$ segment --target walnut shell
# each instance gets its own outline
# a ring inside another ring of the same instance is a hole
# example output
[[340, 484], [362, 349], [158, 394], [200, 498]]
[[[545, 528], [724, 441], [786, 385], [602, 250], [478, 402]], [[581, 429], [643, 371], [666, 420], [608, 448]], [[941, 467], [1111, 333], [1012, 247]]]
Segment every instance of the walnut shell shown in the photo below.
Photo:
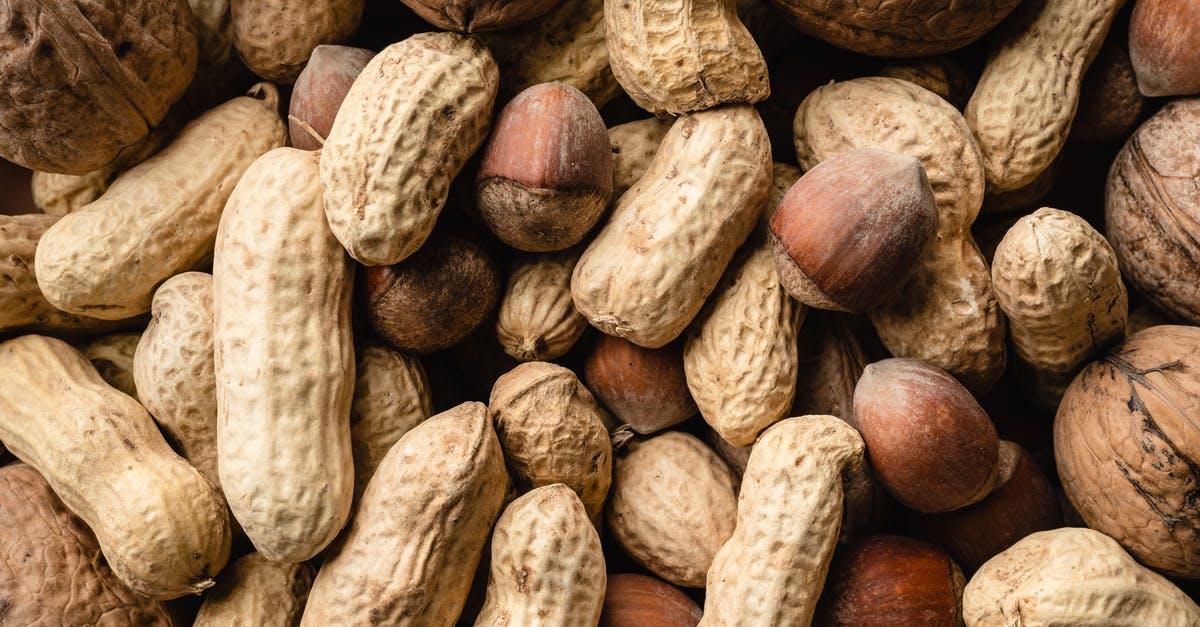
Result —
[[440, 28], [457, 32], [472, 33], [509, 28], [532, 20], [545, 14], [556, 6], [561, 0], [403, 0], [404, 4], [423, 19]]

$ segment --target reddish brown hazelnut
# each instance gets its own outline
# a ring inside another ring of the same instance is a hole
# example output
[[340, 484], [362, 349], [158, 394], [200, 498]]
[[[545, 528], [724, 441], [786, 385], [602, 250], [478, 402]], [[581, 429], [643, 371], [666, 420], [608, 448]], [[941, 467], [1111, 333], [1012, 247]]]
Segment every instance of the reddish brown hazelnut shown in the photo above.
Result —
[[854, 397], [854, 423], [863, 437], [871, 463], [880, 481], [891, 495], [910, 509], [927, 513], [951, 511], [975, 503], [987, 495], [995, 485], [998, 467], [998, 438], [992, 421], [968, 390], [944, 370], [920, 360], [893, 358], [867, 365], [856, 387]]
[[307, 64], [297, 79], [291, 97], [288, 116], [290, 137], [293, 147], [304, 150], [318, 150], [328, 135], [341, 104], [355, 79], [370, 60], [375, 56], [374, 52], [365, 49], [334, 45], [320, 45], [314, 49]]
[[785, 195], [770, 222], [772, 248], [783, 286], [796, 299], [815, 308], [863, 313], [880, 304], [906, 281], [936, 230], [938, 219], [933, 194], [921, 162], [910, 156], [866, 148], [841, 154], [817, 165], [800, 178]]
[[1200, 93], [1200, 0], [1138, 0], [1132, 13], [1129, 32], [1129, 52], [1140, 91], [1147, 96], [1176, 96]]
[[485, 147], [477, 178], [476, 198], [480, 216], [488, 228], [505, 243], [520, 250], [535, 252], [562, 250], [582, 240], [599, 218], [610, 200], [612, 191], [612, 148], [604, 122], [591, 100], [576, 88], [556, 82], [536, 85], [521, 92], [499, 113], [494, 130]]
[[584, 374], [587, 387], [620, 421], [627, 424], [637, 433], [648, 434], [664, 429], [684, 421], [696, 414], [698, 410], [686, 382], [683, 364], [682, 343], [677, 341], [658, 349], [647, 349], [620, 338], [600, 333], [584, 363]]
[[702, 613], [697, 603], [677, 588], [657, 578], [638, 574], [616, 574], [608, 576], [603, 607], [599, 627], [693, 627], [699, 623]]

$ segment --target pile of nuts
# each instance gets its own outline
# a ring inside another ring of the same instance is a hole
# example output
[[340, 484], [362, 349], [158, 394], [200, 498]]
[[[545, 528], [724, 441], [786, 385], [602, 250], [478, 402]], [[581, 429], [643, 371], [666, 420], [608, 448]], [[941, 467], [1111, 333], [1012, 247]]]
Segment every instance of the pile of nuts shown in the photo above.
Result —
[[412, 625], [567, 626], [1200, 625], [1200, 245], [1200, 0], [1010, 0], [879, 2], [778, 0], [13, 0], [0, 6], [0, 586], [0, 625]]

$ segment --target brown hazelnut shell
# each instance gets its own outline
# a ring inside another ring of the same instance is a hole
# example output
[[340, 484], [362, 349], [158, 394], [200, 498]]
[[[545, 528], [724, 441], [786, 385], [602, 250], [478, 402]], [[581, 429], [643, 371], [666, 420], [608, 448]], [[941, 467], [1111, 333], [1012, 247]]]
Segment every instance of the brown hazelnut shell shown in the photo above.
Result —
[[614, 574], [608, 576], [603, 607], [599, 623], [599, 627], [629, 627], [634, 626], [659, 627], [693, 627], [699, 623], [702, 613], [697, 603], [677, 588], [666, 582], [654, 577], [637, 574]]
[[1146, 96], [1174, 96], [1200, 94], [1200, 4], [1192, 0], [1138, 0], [1134, 6], [1129, 29], [1129, 50], [1139, 88]]
[[334, 45], [320, 45], [315, 48], [295, 83], [290, 100], [288, 116], [290, 138], [293, 146], [303, 150], [319, 150], [329, 133], [340, 106], [355, 79], [370, 60], [375, 56], [374, 52], [366, 49]]
[[586, 385], [606, 407], [622, 422], [627, 424], [637, 433], [650, 434], [680, 423], [695, 415], [698, 411], [686, 382], [683, 363], [683, 343], [678, 340], [658, 349], [644, 348], [624, 339], [599, 333], [583, 366]]

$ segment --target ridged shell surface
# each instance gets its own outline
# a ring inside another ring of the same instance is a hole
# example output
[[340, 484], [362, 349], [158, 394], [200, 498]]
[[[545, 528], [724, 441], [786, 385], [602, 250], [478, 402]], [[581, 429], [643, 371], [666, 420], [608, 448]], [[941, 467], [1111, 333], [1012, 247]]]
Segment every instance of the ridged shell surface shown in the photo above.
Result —
[[231, 0], [230, 6], [233, 42], [239, 56], [250, 70], [263, 78], [289, 84], [294, 82], [308, 61], [313, 49], [319, 45], [344, 43], [357, 31], [364, 7], [364, 0]]
[[217, 585], [206, 594], [192, 627], [293, 627], [299, 622], [315, 573], [312, 566], [306, 563], [294, 564], [268, 561], [261, 553], [252, 552], [231, 563], [218, 579]]
[[588, 326], [587, 320], [575, 308], [570, 289], [571, 276], [581, 254], [578, 250], [547, 254], [530, 254], [518, 256], [513, 264], [499, 311], [496, 326], [497, 336], [506, 353], [520, 361], [547, 360], [556, 359], [569, 351]]

